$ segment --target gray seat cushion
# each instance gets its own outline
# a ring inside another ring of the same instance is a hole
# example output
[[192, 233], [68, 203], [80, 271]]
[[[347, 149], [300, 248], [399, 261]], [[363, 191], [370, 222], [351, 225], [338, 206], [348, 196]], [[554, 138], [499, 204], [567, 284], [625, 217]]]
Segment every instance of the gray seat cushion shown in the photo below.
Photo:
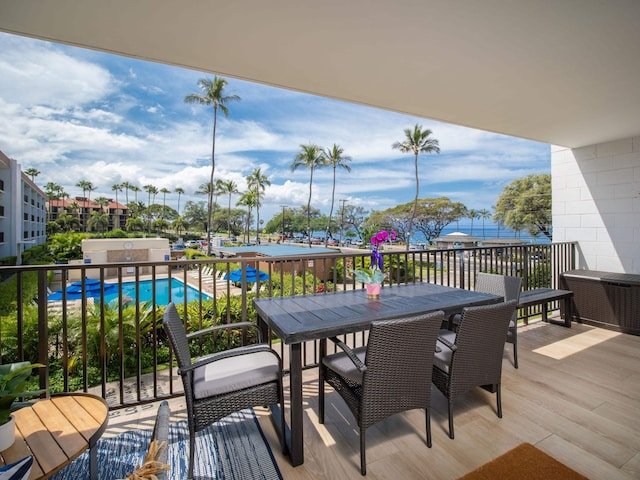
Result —
[[[449, 373], [449, 370], [453, 351], [443, 343], [438, 340], [436, 343], [436, 350], [434, 356], [434, 365], [444, 372]], [[455, 344], [456, 336], [455, 332], [444, 329], [440, 331], [439, 336], [443, 338], [452, 344]]]
[[265, 351], [245, 354], [222, 359], [195, 369], [193, 390], [195, 399], [200, 399], [223, 394], [278, 380], [279, 376], [279, 360], [273, 353]]
[[[346, 378], [355, 383], [362, 384], [363, 378], [363, 374], [343, 351], [323, 357], [323, 362], [328, 368], [334, 371], [344, 378]], [[364, 363], [366, 354], [366, 345], [353, 350], [357, 357]]]

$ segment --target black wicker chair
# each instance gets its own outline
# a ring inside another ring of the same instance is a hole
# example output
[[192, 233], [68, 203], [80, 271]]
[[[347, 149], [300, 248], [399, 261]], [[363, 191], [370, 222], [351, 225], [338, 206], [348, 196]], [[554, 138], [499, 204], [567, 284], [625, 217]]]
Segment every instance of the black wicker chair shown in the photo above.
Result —
[[[502, 296], [505, 301], [514, 300], [519, 300], [522, 279], [519, 277], [494, 274], [480, 272], [477, 276], [475, 286], [476, 291]], [[508, 327], [506, 342], [513, 344], [513, 349], [514, 367], [518, 369], [517, 342], [517, 310], [514, 310], [513, 315]], [[457, 330], [462, 315], [458, 314], [450, 318], [451, 325], [450, 330]]]
[[192, 361], [188, 343], [190, 339], [220, 330], [229, 329], [256, 327], [254, 323], [244, 322], [217, 326], [195, 332], [188, 335], [174, 304], [170, 303], [167, 307], [163, 316], [163, 324], [176, 357], [185, 392], [190, 436], [190, 453], [188, 475], [189, 479], [193, 477], [195, 434], [200, 430], [236, 411], [256, 406], [280, 404], [281, 420], [279, 435], [284, 453], [286, 449], [284, 439], [284, 409], [282, 379], [282, 363], [280, 357], [266, 344], [244, 346], [217, 353]]
[[392, 415], [407, 410], [424, 408], [426, 412], [426, 433], [427, 445], [431, 448], [430, 407], [432, 366], [434, 350], [440, 326], [445, 317], [442, 311], [413, 317], [372, 322], [367, 346], [352, 350], [336, 338], [331, 338], [345, 351], [323, 357], [320, 364], [319, 393], [319, 423], [324, 423], [324, 382], [329, 383], [342, 397], [352, 412], [360, 429], [361, 474], [366, 475], [365, 432], [367, 428]]
[[448, 399], [449, 437], [454, 438], [453, 416], [452, 407], [454, 400], [476, 386], [480, 386], [497, 395], [497, 416], [502, 419], [501, 396], [501, 376], [503, 351], [506, 338], [505, 332], [516, 308], [517, 300], [490, 305], [464, 308], [457, 333], [446, 329], [441, 330], [434, 357], [433, 374], [433, 383]]

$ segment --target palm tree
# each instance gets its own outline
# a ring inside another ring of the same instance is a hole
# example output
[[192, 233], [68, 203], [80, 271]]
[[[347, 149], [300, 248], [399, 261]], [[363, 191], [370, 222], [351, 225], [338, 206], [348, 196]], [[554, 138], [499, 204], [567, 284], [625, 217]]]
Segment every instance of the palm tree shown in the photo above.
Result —
[[228, 181], [222, 181], [221, 193], [228, 195], [228, 216], [227, 220], [228, 226], [228, 235], [231, 239], [231, 196], [234, 194], [238, 194], [239, 192], [237, 185], [232, 179]]
[[185, 194], [184, 193], [184, 189], [180, 187], [176, 187], [174, 190], [174, 192], [178, 194], [178, 199], [177, 210], [179, 216], [180, 214], [180, 203], [181, 195]]
[[473, 236], [473, 223], [475, 219], [479, 219], [480, 215], [478, 211], [474, 209], [470, 209], [467, 213], [467, 217], [471, 220], [470, 233], [471, 236]]
[[410, 242], [412, 233], [413, 223], [416, 213], [419, 194], [418, 157], [420, 153], [440, 153], [439, 142], [437, 139], [431, 137], [432, 133], [430, 129], [423, 130], [421, 125], [416, 124], [413, 129], [404, 129], [405, 139], [401, 142], [395, 142], [392, 146], [393, 149], [398, 149], [403, 153], [414, 153], [415, 175], [415, 182], [416, 186], [415, 190], [414, 205], [408, 226], [406, 244], [408, 249]]
[[134, 185], [127, 181], [120, 183], [121, 188], [124, 189], [125, 193], [126, 203], [127, 205], [129, 202], [129, 190], [132, 189], [133, 186]]
[[24, 173], [28, 176], [30, 176], [33, 183], [34, 182], [35, 184], [35, 177], [39, 175], [41, 172], [35, 168], [31, 167], [33, 168], [30, 168], [26, 169]]
[[141, 190], [141, 188], [135, 185], [130, 185], [129, 188], [135, 195], [135, 200], [134, 200], [137, 204], [138, 200], [138, 192], [142, 191]]
[[127, 231], [142, 231], [144, 228], [144, 222], [139, 218], [135, 217], [131, 217], [127, 219], [126, 223], [126, 227]]
[[148, 228], [148, 232], [151, 233], [151, 213], [152, 197], [152, 193], [155, 200], [155, 196], [158, 192], [158, 188], [153, 185], [149, 184], [142, 187], [148, 193], [147, 216]]
[[252, 208], [257, 205], [257, 199], [254, 191], [249, 191], [244, 193], [238, 201], [236, 205], [247, 207], [246, 234], [246, 238], [245, 243], [248, 243], [249, 237], [249, 229], [251, 217]]
[[[215, 146], [218, 108], [220, 109], [227, 118], [229, 111], [227, 107], [227, 103], [240, 101], [240, 97], [236, 95], [225, 96], [223, 92], [227, 82], [224, 78], [214, 76], [214, 79], [202, 79], [198, 80], [198, 86], [203, 93], [195, 93], [188, 95], [184, 98], [184, 102], [190, 104], [211, 105], [213, 108], [213, 117], [212, 146], [210, 184], [214, 186], [215, 160]], [[209, 191], [208, 200], [208, 226], [210, 227], [212, 222], [213, 194], [213, 188]], [[211, 239], [207, 237], [208, 243], [207, 252], [210, 256], [211, 250]]]
[[115, 199], [116, 207], [114, 210], [114, 223], [113, 221], [114, 228], [119, 228], [120, 226], [120, 217], [118, 197], [118, 193], [122, 191], [123, 187], [121, 184], [114, 184], [111, 188], [115, 193]]
[[[87, 209], [90, 207], [90, 194], [95, 188], [93, 184], [90, 181], [82, 180], [75, 185], [83, 190], [83, 198], [85, 198], [85, 204], [83, 210], [84, 210], [83, 215], [82, 221], [84, 225], [86, 231], [88, 231], [88, 222], [86, 216]], [[87, 196], [87, 191], [89, 192], [89, 196]]]
[[312, 191], [313, 174], [315, 169], [326, 165], [326, 161], [319, 146], [311, 144], [307, 145], [301, 145], [301, 151], [294, 159], [294, 161], [291, 166], [291, 170], [294, 171], [300, 167], [310, 168], [309, 197], [307, 207], [307, 230], [308, 244], [311, 249], [311, 225], [310, 218]]
[[47, 196], [51, 198], [59, 198], [59, 196], [58, 192], [62, 190], [61, 186], [53, 182], [49, 182], [45, 185], [44, 189]]
[[99, 211], [94, 211], [91, 213], [91, 217], [88, 222], [88, 226], [93, 230], [97, 230], [103, 232], [108, 227], [109, 223], [109, 217], [106, 213]]
[[490, 219], [491, 217], [491, 212], [485, 208], [478, 212], [479, 215], [482, 220], [483, 239], [485, 239], [485, 220]]
[[[207, 182], [200, 185], [199, 189], [194, 193], [199, 194], [206, 195], [208, 199], [212, 199], [215, 191], [215, 186], [211, 182]], [[211, 235], [210, 235], [212, 215], [211, 214], [211, 205], [209, 205], [207, 220], [205, 227], [205, 231], [207, 235], [207, 255], [211, 255]]]
[[333, 180], [332, 191], [331, 206], [326, 229], [325, 240], [325, 247], [327, 247], [329, 238], [330, 228], [335, 199], [336, 175], [337, 167], [341, 167], [350, 172], [351, 168], [347, 163], [351, 161], [351, 157], [343, 155], [344, 151], [341, 147], [336, 144], [335, 143], [331, 149], [324, 149], [323, 154], [328, 165], [332, 166], [333, 170]]
[[171, 227], [176, 231], [176, 235], [179, 236], [182, 230], [188, 228], [189, 224], [187, 220], [180, 216], [178, 216], [176, 220], [171, 224]]
[[166, 206], [166, 195], [167, 193], [171, 193], [171, 191], [164, 187], [160, 189], [160, 192], [163, 193], [163, 202], [162, 219], [164, 219]]
[[249, 189], [254, 191], [256, 199], [256, 244], [260, 244], [259, 237], [259, 210], [260, 202], [266, 187], [271, 185], [271, 183], [266, 176], [262, 173], [260, 168], [256, 168], [251, 174], [246, 177], [247, 184]]

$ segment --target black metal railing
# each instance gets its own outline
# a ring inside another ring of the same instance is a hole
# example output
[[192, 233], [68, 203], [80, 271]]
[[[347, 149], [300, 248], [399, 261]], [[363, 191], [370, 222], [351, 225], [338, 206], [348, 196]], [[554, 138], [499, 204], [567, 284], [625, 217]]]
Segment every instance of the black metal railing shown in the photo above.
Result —
[[[162, 312], [168, 301], [175, 302], [191, 329], [240, 321], [255, 321], [252, 297], [303, 295], [364, 287], [349, 273], [352, 268], [369, 268], [370, 250], [315, 254], [310, 250], [295, 256], [227, 258], [123, 263], [0, 267], [0, 276], [3, 280], [0, 302], [0, 361], [4, 363], [26, 360], [43, 363], [48, 367], [41, 370], [39, 384], [51, 392], [81, 390], [95, 393], [107, 399], [111, 408], [129, 407], [180, 394], [182, 390], [161, 325]], [[558, 288], [558, 274], [575, 268], [575, 243], [427, 250], [401, 250], [397, 248], [382, 250], [388, 284], [428, 282], [473, 290], [476, 273], [483, 271], [523, 277], [523, 290], [544, 286]], [[192, 346], [196, 355], [242, 343], [251, 339], [221, 335], [210, 342]], [[312, 367], [317, 361], [317, 344], [305, 345], [305, 366]], [[287, 362], [287, 348], [272, 337], [272, 344]], [[262, 279], [250, 277], [249, 266], [267, 274]], [[530, 316], [540, 313], [539, 307], [532, 307], [525, 313]], [[346, 340], [350, 343], [361, 342], [363, 337], [354, 335]], [[78, 281], [77, 293], [66, 287]], [[97, 288], [88, 279], [99, 280]], [[62, 292], [52, 297], [52, 290]]]

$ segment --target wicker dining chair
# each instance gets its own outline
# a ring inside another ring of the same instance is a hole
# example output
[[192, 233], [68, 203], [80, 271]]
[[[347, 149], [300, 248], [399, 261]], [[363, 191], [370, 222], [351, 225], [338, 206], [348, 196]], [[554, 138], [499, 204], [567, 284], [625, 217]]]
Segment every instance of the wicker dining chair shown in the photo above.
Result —
[[342, 397], [353, 414], [360, 429], [360, 448], [361, 474], [366, 476], [365, 433], [367, 428], [392, 415], [407, 410], [424, 408], [426, 417], [426, 446], [431, 447], [430, 409], [432, 368], [435, 345], [440, 326], [445, 317], [443, 311], [413, 317], [372, 322], [367, 345], [353, 350], [334, 337], [333, 341], [344, 351], [325, 356], [320, 363], [319, 374], [319, 423], [324, 423], [325, 400], [324, 395], [324, 382], [329, 383]]
[[[522, 279], [519, 277], [479, 272], [476, 279], [475, 287], [475, 291], [502, 296], [505, 301], [514, 300], [518, 301], [520, 295]], [[517, 309], [515, 309], [507, 330], [506, 342], [513, 345], [513, 362], [516, 369], [518, 368], [517, 343]], [[460, 322], [461, 315], [457, 314], [450, 318], [451, 325], [449, 330], [456, 330]]]
[[173, 351], [176, 357], [183, 384], [186, 401], [190, 441], [190, 450], [188, 479], [193, 477], [195, 437], [197, 432], [232, 413], [246, 408], [279, 404], [281, 422], [279, 435], [283, 451], [286, 452], [284, 433], [284, 408], [282, 378], [282, 363], [280, 357], [266, 343], [239, 347], [192, 360], [188, 343], [190, 339], [221, 330], [256, 327], [252, 322], [240, 322], [229, 325], [221, 325], [198, 331], [187, 335], [185, 328], [174, 304], [170, 303], [166, 308], [163, 317], [163, 324]]
[[433, 365], [433, 383], [448, 399], [449, 437], [454, 438], [453, 416], [452, 407], [454, 400], [473, 388], [479, 386], [497, 395], [497, 416], [502, 419], [501, 394], [501, 379], [503, 351], [506, 338], [504, 334], [516, 308], [517, 300], [482, 306], [468, 307], [463, 310], [457, 333], [447, 329], [441, 330], [436, 346]]

